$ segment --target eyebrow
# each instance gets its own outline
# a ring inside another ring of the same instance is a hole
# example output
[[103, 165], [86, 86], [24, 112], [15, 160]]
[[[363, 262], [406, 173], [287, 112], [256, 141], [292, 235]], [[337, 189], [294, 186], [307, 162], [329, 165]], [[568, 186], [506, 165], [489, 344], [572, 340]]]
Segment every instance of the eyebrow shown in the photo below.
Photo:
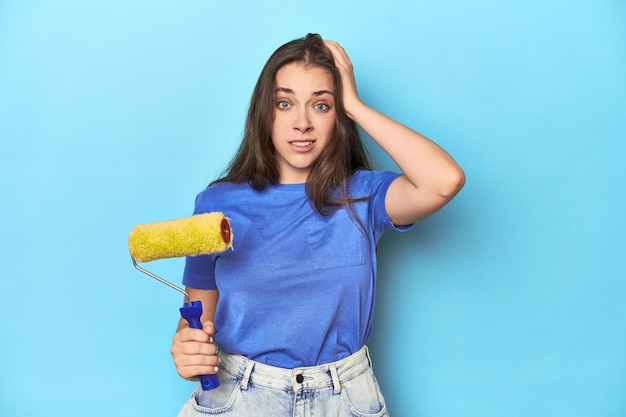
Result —
[[[320, 91], [315, 91], [311, 94], [314, 96], [320, 96], [325, 94], [329, 94], [333, 96], [334, 96], [334, 92], [327, 90], [318, 90]], [[282, 92], [288, 94], [295, 94], [295, 93], [292, 89], [284, 87], [277, 87], [275, 91], [276, 92]]]

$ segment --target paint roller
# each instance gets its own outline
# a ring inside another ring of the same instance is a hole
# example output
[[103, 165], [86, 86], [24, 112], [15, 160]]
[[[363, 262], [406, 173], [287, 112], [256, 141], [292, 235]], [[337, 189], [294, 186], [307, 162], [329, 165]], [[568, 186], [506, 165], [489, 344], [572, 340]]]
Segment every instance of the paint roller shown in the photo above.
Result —
[[[174, 220], [162, 221], [146, 224], [138, 224], [131, 230], [128, 239], [128, 245], [134, 267], [144, 273], [185, 295], [184, 305], [180, 309], [181, 316], [186, 319], [191, 328], [201, 329], [202, 301], [192, 301], [186, 291], [139, 266], [136, 262], [147, 262], [159, 259], [189, 256], [195, 256], [222, 252], [232, 247], [232, 240], [233, 236], [228, 218], [218, 212], [211, 212]], [[203, 390], [211, 390], [220, 385], [217, 375], [200, 375], [199, 379]]]

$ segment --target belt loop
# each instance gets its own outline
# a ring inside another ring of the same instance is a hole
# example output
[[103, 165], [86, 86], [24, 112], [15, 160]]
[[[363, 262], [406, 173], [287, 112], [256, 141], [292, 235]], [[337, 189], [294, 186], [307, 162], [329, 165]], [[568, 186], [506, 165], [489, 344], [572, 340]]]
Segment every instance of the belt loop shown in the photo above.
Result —
[[341, 393], [341, 387], [336, 366], [332, 363], [329, 367], [329, 369], [331, 376], [333, 384], [333, 394], [337, 394]]
[[251, 373], [254, 367], [254, 361], [250, 360], [248, 360], [246, 364], [246, 367], [243, 374], [241, 384], [241, 388], [242, 390], [246, 390], [248, 389], [248, 385]]

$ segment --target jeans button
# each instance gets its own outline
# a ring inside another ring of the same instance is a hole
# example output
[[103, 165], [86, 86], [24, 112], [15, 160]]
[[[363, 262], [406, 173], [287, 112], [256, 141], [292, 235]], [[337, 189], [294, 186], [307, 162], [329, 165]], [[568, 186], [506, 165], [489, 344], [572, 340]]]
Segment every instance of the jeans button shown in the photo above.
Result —
[[298, 374], [297, 376], [296, 374], [296, 382], [300, 384], [304, 381], [304, 378], [302, 374]]

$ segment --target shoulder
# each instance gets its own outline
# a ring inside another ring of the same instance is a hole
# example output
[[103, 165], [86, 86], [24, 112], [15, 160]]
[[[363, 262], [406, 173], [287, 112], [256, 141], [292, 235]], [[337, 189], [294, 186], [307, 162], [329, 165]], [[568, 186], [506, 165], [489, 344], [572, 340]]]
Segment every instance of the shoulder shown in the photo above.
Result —
[[251, 190], [250, 186], [246, 183], [217, 182], [211, 185], [197, 194], [195, 201], [196, 209], [196, 213], [215, 211], [226, 202], [231, 202], [238, 199], [241, 194], [248, 192]]

